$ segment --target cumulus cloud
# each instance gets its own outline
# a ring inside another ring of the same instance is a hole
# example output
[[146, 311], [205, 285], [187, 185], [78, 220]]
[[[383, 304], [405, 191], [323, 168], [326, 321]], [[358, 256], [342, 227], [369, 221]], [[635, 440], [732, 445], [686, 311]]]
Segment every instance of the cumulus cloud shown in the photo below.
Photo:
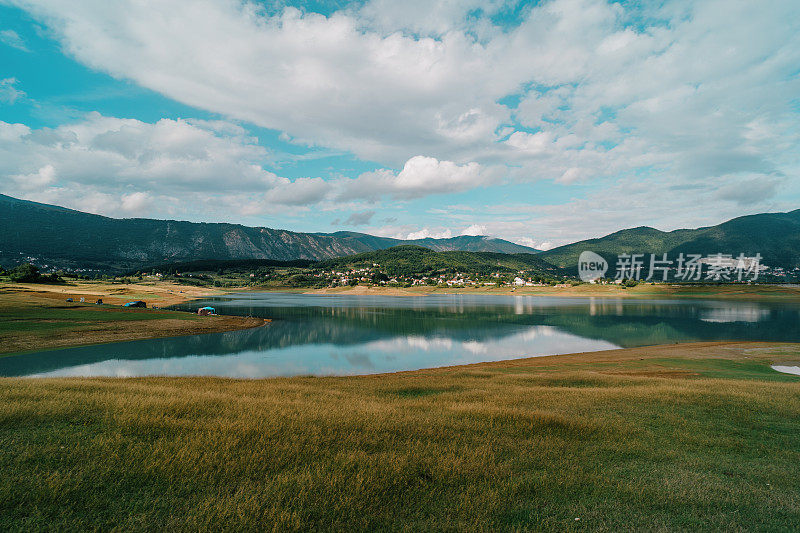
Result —
[[406, 199], [417, 198], [432, 194], [458, 192], [493, 183], [502, 177], [497, 168], [486, 168], [474, 162], [459, 165], [451, 161], [440, 161], [435, 158], [424, 156], [414, 156], [405, 163], [399, 173], [386, 169], [365, 173], [354, 179], [345, 182], [343, 196], [350, 198], [379, 198], [383, 196]]
[[[125, 2], [113, 6], [101, 1], [80, 3], [67, 9], [60, 1], [14, 1], [46, 24], [63, 43], [65, 51], [91, 67], [137, 83], [187, 104], [286, 132], [295, 139], [352, 151], [361, 157], [395, 163], [407, 159], [432, 144], [451, 145], [455, 150], [491, 129], [508, 111], [493, 101], [510, 85], [523, 81], [511, 71], [500, 76], [492, 71], [492, 52], [477, 44], [467, 35], [455, 32], [442, 39], [417, 38], [396, 33], [385, 35], [363, 27], [359, 15], [341, 11], [327, 17], [290, 8], [272, 16], [252, 3], [200, 1], [188, 9], [178, 3], [148, 2]], [[465, 67], [464, 60], [472, 55], [480, 56], [471, 69]]]
[[38, 189], [48, 186], [54, 183], [56, 179], [56, 173], [53, 165], [47, 164], [40, 168], [36, 171], [28, 174], [20, 174], [11, 176], [11, 178], [21, 190]]
[[404, 238], [408, 240], [412, 240], [430, 238], [442, 239], [443, 238], [451, 238], [453, 235], [451, 230], [447, 229], [433, 229], [425, 227], [419, 230], [408, 233]]
[[148, 206], [151, 200], [148, 193], [142, 192], [134, 192], [136, 193], [124, 194], [121, 198], [121, 210], [132, 213], [140, 213]]
[[538, 132], [533, 134], [517, 131], [512, 134], [505, 143], [521, 151], [531, 154], [544, 154], [551, 148], [554, 140], [554, 135], [549, 132]]
[[54, 0], [14, 0], [57, 34], [67, 52], [91, 67], [137, 83], [182, 102], [286, 133], [294, 140], [350, 151], [358, 156], [394, 168], [420, 154], [460, 165], [473, 162], [486, 166], [511, 161], [516, 179], [550, 179], [570, 183], [648, 169], [660, 176], [701, 176], [730, 173], [732, 167], [766, 173], [781, 170], [780, 147], [795, 140], [796, 111], [791, 107], [800, 85], [795, 73], [800, 57], [800, 37], [792, 21], [800, 17], [800, 4], [788, 0], [757, 4], [744, 0], [722, 0], [642, 6], [594, 0], [551, 0], [520, 11], [509, 27], [498, 26], [493, 17], [499, 13], [515, 13], [513, 2], [448, 1], [398, 3], [376, 0], [338, 10], [328, 17], [291, 8], [266, 10], [252, 3], [199, 1], [189, 11], [179, 3], [128, 0], [113, 6], [99, 0], [68, 4]]
[[169, 205], [184, 210], [195, 209], [200, 198], [222, 205], [235, 206], [236, 212], [254, 214], [274, 212], [277, 206], [302, 206], [319, 202], [330, 190], [332, 186], [320, 178], [300, 178], [293, 181], [266, 170], [262, 165], [269, 153], [238, 125], [222, 121], [182, 120], [163, 119], [153, 123], [104, 116], [92, 112], [82, 120], [53, 128], [32, 129], [22, 125], [0, 122], [0, 183], [5, 191], [39, 199], [110, 214], [141, 212], [153, 207]]
[[473, 224], [462, 230], [461, 234], [471, 236], [482, 236], [487, 234], [488, 230], [486, 225], [477, 224]]
[[555, 247], [554, 243], [547, 241], [539, 241], [534, 239], [530, 237], [518, 237], [515, 242], [521, 245], [530, 247], [539, 250], [545, 251]]

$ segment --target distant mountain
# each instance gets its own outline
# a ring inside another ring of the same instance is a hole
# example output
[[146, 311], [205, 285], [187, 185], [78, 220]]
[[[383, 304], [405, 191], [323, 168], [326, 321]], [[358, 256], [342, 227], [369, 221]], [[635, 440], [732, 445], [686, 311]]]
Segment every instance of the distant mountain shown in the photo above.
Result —
[[465, 251], [511, 253], [538, 253], [539, 250], [501, 239], [484, 236], [472, 236], [464, 235], [448, 238], [427, 238], [407, 240], [383, 237], [378, 237], [366, 234], [354, 232], [341, 231], [336, 233], [318, 234], [338, 238], [350, 242], [358, 242], [372, 250], [378, 250], [405, 244], [421, 246], [437, 251]]
[[223, 223], [203, 223], [135, 218], [118, 219], [85, 213], [61, 207], [22, 200], [0, 194], [0, 263], [10, 265], [32, 256], [39, 262], [62, 267], [78, 267], [108, 270], [127, 270], [156, 264], [207, 259], [222, 260], [234, 259], [315, 260], [345, 256], [409, 243], [418, 244], [437, 250], [464, 250], [497, 252], [534, 253], [538, 251], [499, 239], [465, 236], [448, 239], [424, 239], [409, 241], [379, 237], [354, 232], [320, 233], [307, 233]]
[[672, 260], [681, 252], [707, 255], [720, 253], [736, 255], [743, 253], [751, 257], [760, 252], [763, 264], [788, 268], [800, 267], [800, 209], [786, 213], [768, 213], [739, 217], [714, 226], [665, 232], [649, 227], [640, 227], [619, 231], [600, 238], [581, 241], [540, 253], [539, 257], [557, 266], [569, 269], [573, 274], [577, 269], [578, 257], [582, 251], [589, 250], [599, 254], [608, 260], [612, 269], [618, 255], [622, 253], [667, 254]]

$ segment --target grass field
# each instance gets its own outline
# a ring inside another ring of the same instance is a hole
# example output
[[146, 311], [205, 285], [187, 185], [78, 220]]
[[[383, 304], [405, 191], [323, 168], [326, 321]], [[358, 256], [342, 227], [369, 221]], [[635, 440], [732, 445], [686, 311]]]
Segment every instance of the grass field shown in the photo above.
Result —
[[261, 530], [739, 530], [790, 531], [800, 525], [800, 378], [771, 371], [769, 363], [800, 360], [799, 345], [707, 343], [643, 348], [512, 361], [366, 377], [241, 380], [194, 378], [0, 380], [0, 529], [28, 531], [40, 529]]
[[71, 303], [53, 293], [0, 287], [0, 355], [35, 350], [107, 342], [224, 331], [262, 325], [264, 320], [220, 316], [202, 317], [189, 313], [163, 310], [124, 308], [118, 306]]

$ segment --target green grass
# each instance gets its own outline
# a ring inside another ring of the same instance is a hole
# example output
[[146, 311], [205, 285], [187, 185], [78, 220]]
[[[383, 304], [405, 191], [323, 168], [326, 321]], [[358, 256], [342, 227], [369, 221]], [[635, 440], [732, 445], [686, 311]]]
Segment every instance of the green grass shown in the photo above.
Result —
[[21, 307], [0, 309], [0, 333], [5, 332], [47, 330], [62, 328], [75, 328], [77, 324], [84, 324], [89, 326], [108, 321], [144, 321], [168, 318], [184, 320], [193, 320], [198, 318], [191, 314], [178, 312], [115, 308], [101, 306], [89, 307]]
[[0, 380], [0, 529], [25, 531], [41, 529], [426, 530], [739, 530], [790, 531], [800, 522], [800, 378], [766, 372], [773, 358], [797, 357], [798, 348], [791, 345], [770, 349], [732, 348], [647, 348], [582, 356], [568, 356], [369, 377], [238, 380], [197, 378]]

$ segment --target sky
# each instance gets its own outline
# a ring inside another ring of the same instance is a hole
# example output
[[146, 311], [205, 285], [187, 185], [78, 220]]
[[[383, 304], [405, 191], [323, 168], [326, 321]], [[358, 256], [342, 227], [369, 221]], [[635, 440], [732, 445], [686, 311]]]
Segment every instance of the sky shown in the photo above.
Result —
[[608, 1], [598, 0], [434, 0], [290, 1], [0, 0], [0, 193], [114, 217], [140, 217], [235, 223], [311, 232], [354, 231], [401, 238], [488, 235], [543, 249], [642, 225], [668, 230], [715, 224], [740, 215], [800, 209], [800, 3], [795, 0]]

